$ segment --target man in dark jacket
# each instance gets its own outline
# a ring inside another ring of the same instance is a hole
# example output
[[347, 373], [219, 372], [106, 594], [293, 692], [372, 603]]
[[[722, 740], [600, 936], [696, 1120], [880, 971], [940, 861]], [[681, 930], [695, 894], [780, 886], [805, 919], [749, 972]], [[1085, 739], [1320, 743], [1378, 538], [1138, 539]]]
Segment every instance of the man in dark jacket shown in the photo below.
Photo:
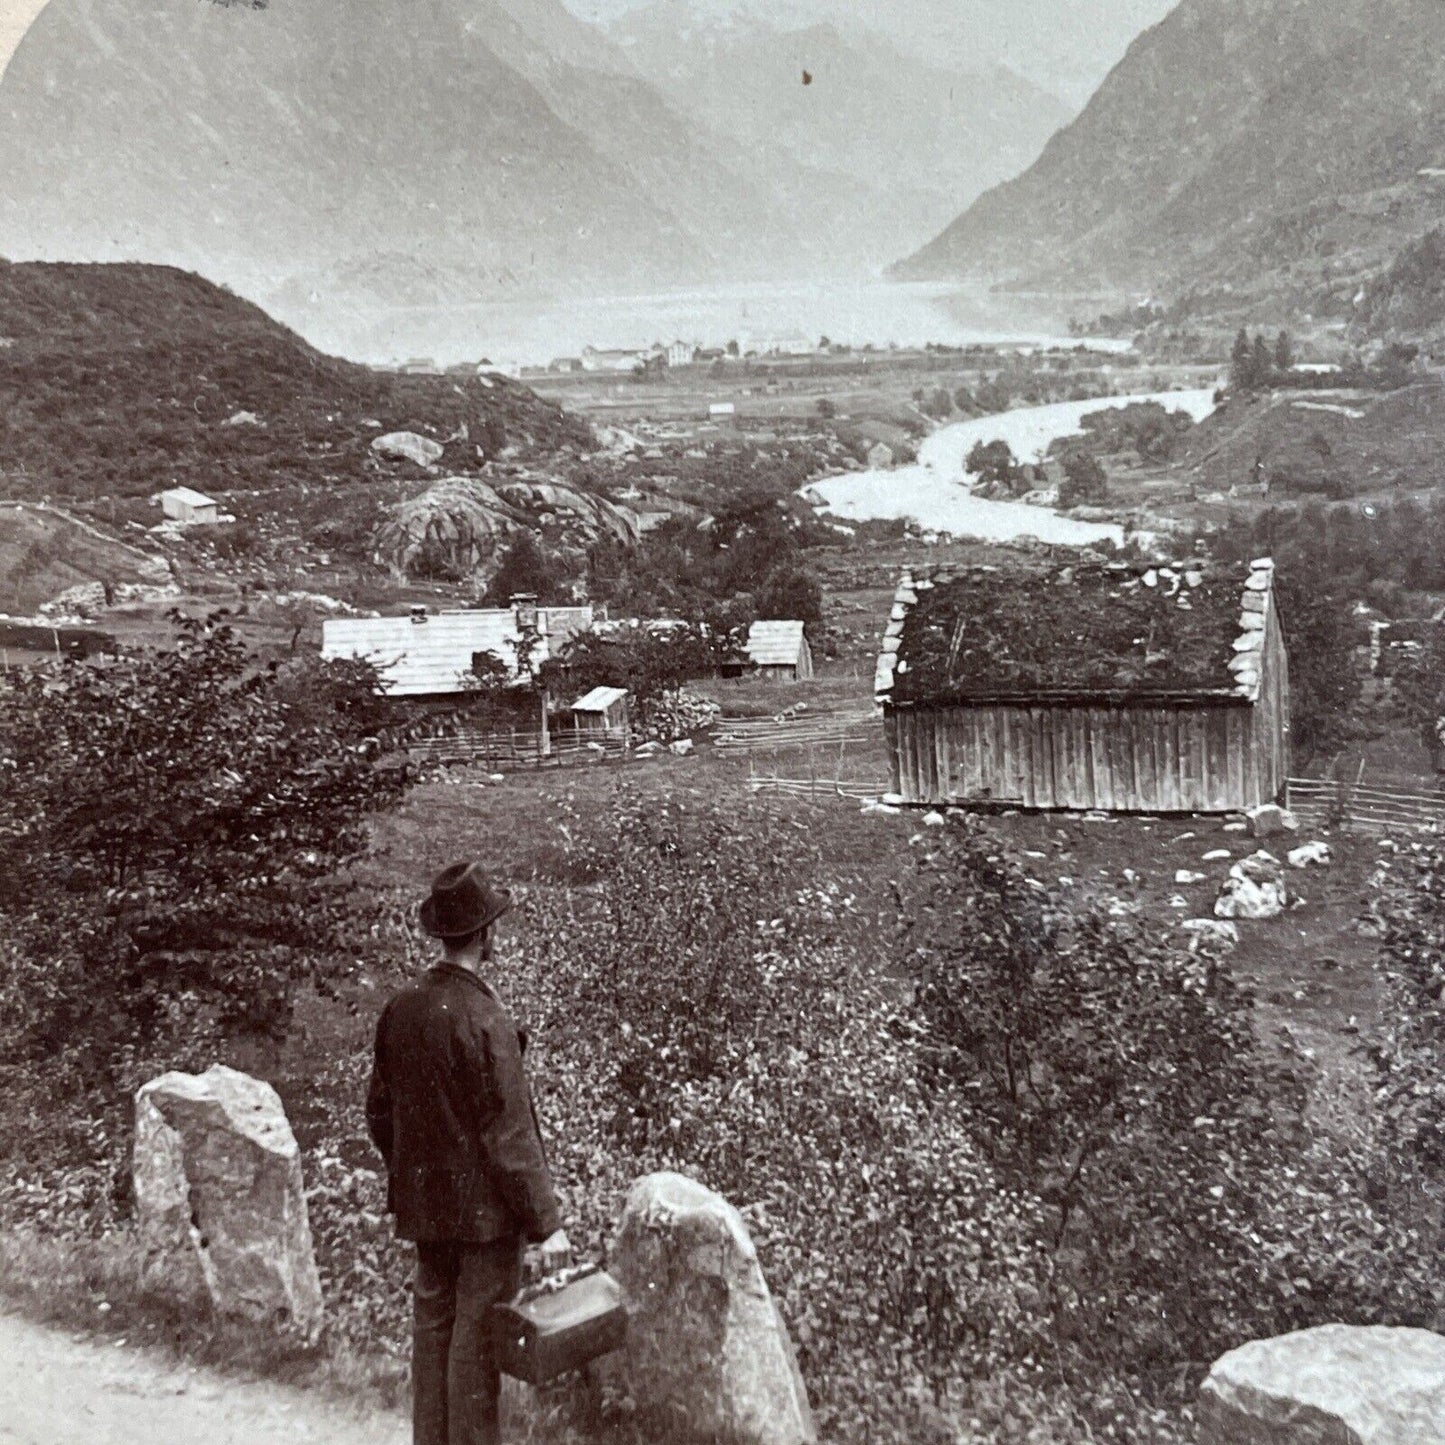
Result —
[[522, 1065], [523, 1039], [478, 970], [491, 956], [491, 928], [511, 904], [507, 892], [487, 886], [475, 864], [458, 863], [439, 874], [421, 910], [422, 927], [443, 944], [443, 959], [388, 1004], [379, 1021], [367, 1108], [369, 1129], [389, 1168], [388, 1207], [395, 1217], [397, 1237], [416, 1242], [413, 1349], [414, 1445], [496, 1445], [500, 1378], [488, 1329], [491, 1306], [514, 1296], [520, 1280], [523, 1242], [540, 1243], [543, 1266], [564, 1263], [568, 1250]]

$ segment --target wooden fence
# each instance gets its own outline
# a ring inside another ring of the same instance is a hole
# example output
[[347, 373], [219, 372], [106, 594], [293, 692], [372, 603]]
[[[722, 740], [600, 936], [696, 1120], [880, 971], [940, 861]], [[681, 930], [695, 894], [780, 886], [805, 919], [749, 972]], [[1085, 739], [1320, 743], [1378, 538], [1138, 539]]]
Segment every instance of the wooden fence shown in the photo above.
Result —
[[755, 774], [749, 777], [748, 787], [751, 793], [813, 798], [834, 797], [855, 800], [879, 797], [889, 789], [887, 784], [873, 784], [824, 778], [791, 779], [769, 774]]
[[1364, 782], [1363, 776], [1353, 781], [1343, 776], [1318, 779], [1291, 778], [1288, 785], [1289, 808], [1303, 821], [1315, 826], [1328, 825], [1372, 831], [1400, 828], [1439, 828], [1445, 825], [1445, 792], [1438, 783], [1433, 789], [1420, 780]]
[[589, 734], [566, 732], [553, 734], [545, 741], [539, 732], [520, 730], [489, 730], [471, 727], [458, 727], [436, 735], [410, 738], [405, 747], [410, 756], [423, 765], [466, 763], [483, 766], [496, 773], [580, 765], [600, 761], [617, 761], [631, 754], [628, 737], [620, 732]]
[[829, 714], [784, 719], [770, 718], [756, 720], [719, 722], [714, 733], [714, 744], [718, 751], [732, 754], [779, 750], [792, 747], [831, 746], [858, 740], [874, 730], [881, 739], [881, 724], [874, 712]]

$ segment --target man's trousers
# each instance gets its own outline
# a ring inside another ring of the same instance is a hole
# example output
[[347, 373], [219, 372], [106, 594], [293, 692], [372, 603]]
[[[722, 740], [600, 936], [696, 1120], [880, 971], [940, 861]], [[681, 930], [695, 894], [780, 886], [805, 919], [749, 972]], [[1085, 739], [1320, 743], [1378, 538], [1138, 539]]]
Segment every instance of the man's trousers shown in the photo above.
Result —
[[519, 1289], [522, 1247], [515, 1238], [481, 1244], [459, 1242], [418, 1243], [414, 1295], [413, 1363], [413, 1445], [498, 1445], [500, 1377], [493, 1348], [489, 1317], [492, 1305], [510, 1300]]

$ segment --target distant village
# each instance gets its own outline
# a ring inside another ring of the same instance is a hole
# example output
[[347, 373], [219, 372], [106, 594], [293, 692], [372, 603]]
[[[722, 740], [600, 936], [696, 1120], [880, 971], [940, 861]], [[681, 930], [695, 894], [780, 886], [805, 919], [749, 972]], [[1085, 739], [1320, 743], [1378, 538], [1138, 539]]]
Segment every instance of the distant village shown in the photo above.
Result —
[[443, 366], [430, 357], [412, 357], [391, 368], [408, 375], [503, 375], [514, 379], [581, 374], [644, 375], [689, 367], [708, 367], [759, 359], [808, 359], [830, 354], [848, 354], [854, 349], [822, 337], [815, 340], [798, 331], [785, 334], [734, 339], [719, 347], [681, 340], [657, 341], [646, 347], [600, 348], [589, 344], [577, 355], [559, 355], [544, 365], [528, 366], [509, 361], [461, 362]]

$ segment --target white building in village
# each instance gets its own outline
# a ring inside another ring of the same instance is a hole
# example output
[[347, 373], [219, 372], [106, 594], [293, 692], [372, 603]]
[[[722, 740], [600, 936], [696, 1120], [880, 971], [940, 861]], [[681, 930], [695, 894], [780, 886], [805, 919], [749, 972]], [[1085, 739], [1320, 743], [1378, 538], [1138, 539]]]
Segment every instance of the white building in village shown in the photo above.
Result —
[[217, 524], [220, 519], [219, 505], [216, 501], [201, 493], [188, 487], [180, 486], [163, 491], [159, 498], [163, 514], [167, 519], [187, 524]]

